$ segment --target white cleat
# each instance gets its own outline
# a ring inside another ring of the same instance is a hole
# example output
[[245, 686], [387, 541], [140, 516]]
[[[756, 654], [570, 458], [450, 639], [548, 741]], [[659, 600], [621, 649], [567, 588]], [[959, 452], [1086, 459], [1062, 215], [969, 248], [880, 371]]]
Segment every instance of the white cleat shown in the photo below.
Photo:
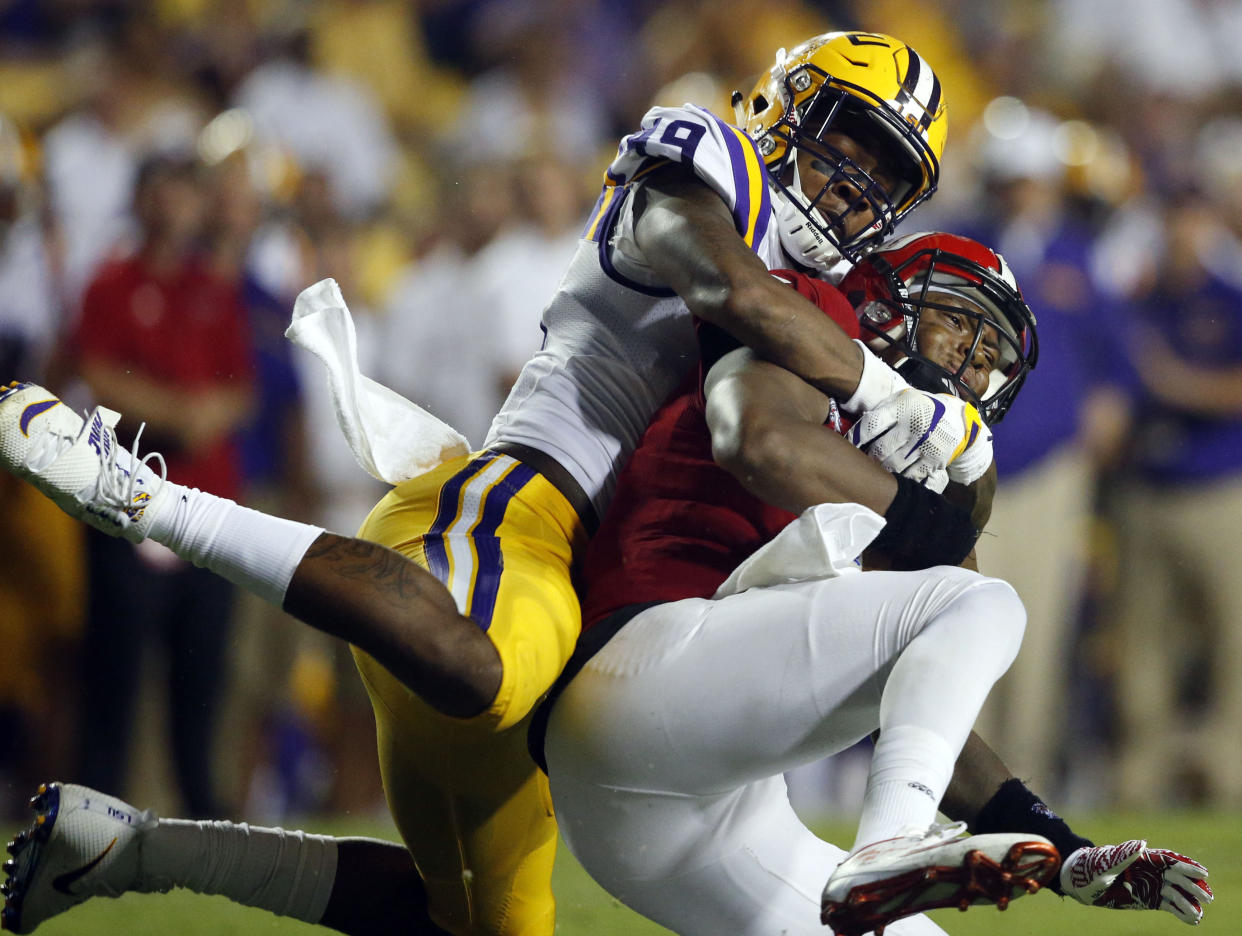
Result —
[[0, 888], [5, 900], [0, 916], [0, 928], [19, 934], [30, 933], [43, 922], [94, 896], [116, 897], [132, 888], [137, 878], [143, 833], [156, 824], [156, 817], [148, 811], [140, 811], [118, 799], [81, 786], [55, 783], [41, 785], [30, 803], [37, 814], [34, 823], [8, 844], [9, 860], [4, 863], [5, 880]]
[[3, 425], [0, 429], [0, 459], [7, 468], [26, 477], [21, 469], [29, 462], [40, 464], [48, 458], [46, 449], [52, 446], [51, 437], [77, 439], [83, 426], [83, 419], [50, 392], [34, 384], [15, 381], [0, 389], [0, 411], [3, 415]]
[[155, 512], [162, 507], [163, 473], [157, 475], [146, 463], [157, 458], [163, 467], [163, 458], [155, 452], [138, 461], [117, 442], [114, 428], [121, 414], [100, 406], [84, 420], [50, 392], [36, 384], [15, 382], [0, 389], [0, 466], [31, 483], [69, 514], [104, 532], [138, 542], [145, 538]]
[[825, 887], [821, 904], [821, 920], [838, 936], [860, 936], [871, 931], [881, 935], [888, 923], [932, 909], [955, 906], [962, 910], [978, 904], [993, 904], [1003, 911], [1013, 899], [1040, 889], [1055, 877], [1062, 861], [1056, 847], [1039, 835], [1008, 833], [964, 836], [965, 823], [953, 823], [914, 831], [865, 846], [849, 856], [834, 870]]

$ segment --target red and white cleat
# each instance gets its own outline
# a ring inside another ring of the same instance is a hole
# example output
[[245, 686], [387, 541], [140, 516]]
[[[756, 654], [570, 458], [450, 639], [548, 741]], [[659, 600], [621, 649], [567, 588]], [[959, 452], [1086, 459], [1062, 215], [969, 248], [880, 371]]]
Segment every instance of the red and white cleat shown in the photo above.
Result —
[[834, 871], [823, 890], [821, 920], [838, 936], [857, 936], [872, 932], [882, 934], [885, 926], [903, 918], [933, 909], [956, 906], [963, 911], [976, 904], [993, 904], [1003, 911], [1016, 897], [1035, 892], [1054, 878], [1060, 868], [1060, 855], [1051, 842], [1037, 835], [1010, 833], [964, 836], [964, 822], [914, 831], [868, 845], [847, 857]]

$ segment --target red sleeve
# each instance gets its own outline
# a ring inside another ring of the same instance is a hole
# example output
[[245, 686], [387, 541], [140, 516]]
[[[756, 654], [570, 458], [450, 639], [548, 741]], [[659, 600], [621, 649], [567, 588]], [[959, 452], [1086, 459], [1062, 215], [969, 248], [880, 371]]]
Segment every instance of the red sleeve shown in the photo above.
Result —
[[779, 269], [771, 271], [773, 276], [785, 282], [818, 307], [844, 330], [850, 338], [860, 338], [860, 328], [856, 312], [841, 291], [829, 283], [792, 270]]

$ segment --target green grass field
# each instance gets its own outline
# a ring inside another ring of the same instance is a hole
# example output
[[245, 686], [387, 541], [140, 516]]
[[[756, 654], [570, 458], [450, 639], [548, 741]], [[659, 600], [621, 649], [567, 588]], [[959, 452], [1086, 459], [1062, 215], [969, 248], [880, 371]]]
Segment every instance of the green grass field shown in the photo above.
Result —
[[[232, 904], [223, 898], [200, 896], [178, 891], [168, 895], [129, 895], [118, 900], [97, 899], [43, 925], [38, 936], [207, 936], [213, 934], [256, 934], [290, 936], [326, 931]], [[1235, 899], [1242, 890], [1242, 873], [1236, 859], [1242, 852], [1242, 815], [1198, 812], [1179, 815], [1116, 815], [1076, 818], [1075, 827], [1100, 842], [1117, 842], [1136, 835], [1196, 857], [1208, 866], [1217, 899], [1197, 932], [1233, 936], [1242, 932], [1242, 912]], [[1175, 936], [1188, 930], [1169, 914], [1107, 911], [1083, 907], [1043, 893], [1019, 901], [1002, 914], [991, 908], [975, 908], [965, 913], [946, 909], [932, 915], [953, 936], [1057, 936], [1075, 934], [1094, 936]], [[668, 932], [627, 910], [596, 886], [562, 847], [556, 872], [560, 936], [651, 936]], [[335, 819], [304, 823], [305, 828], [319, 832], [394, 837], [391, 827], [378, 822]], [[851, 829], [843, 825], [828, 825], [819, 830], [826, 838], [847, 843], [853, 838]], [[1, 828], [6, 841], [16, 828]]]

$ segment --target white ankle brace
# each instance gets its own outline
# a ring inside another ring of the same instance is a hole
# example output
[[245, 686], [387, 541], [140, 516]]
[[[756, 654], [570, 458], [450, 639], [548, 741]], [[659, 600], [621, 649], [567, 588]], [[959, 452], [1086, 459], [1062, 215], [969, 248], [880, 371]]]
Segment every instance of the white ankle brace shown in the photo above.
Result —
[[144, 837], [136, 890], [164, 892], [177, 885], [202, 894], [220, 894], [237, 902], [310, 923], [319, 923], [331, 895], [337, 869], [337, 844], [334, 838], [275, 828], [264, 828], [222, 821], [193, 821], [162, 818]]

